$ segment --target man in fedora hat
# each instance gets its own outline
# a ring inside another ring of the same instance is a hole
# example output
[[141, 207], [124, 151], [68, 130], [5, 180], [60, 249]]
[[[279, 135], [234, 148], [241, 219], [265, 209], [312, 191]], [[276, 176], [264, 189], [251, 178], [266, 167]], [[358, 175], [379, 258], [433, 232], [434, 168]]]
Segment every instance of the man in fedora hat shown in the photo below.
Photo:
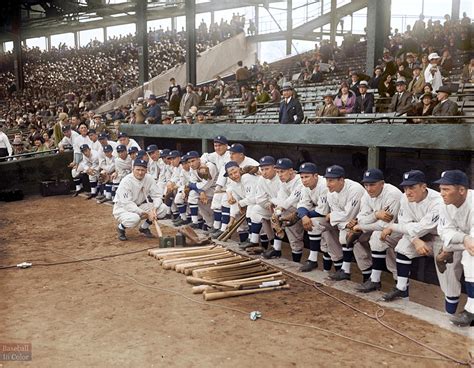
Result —
[[192, 106], [198, 106], [199, 104], [199, 97], [194, 91], [194, 87], [193, 85], [189, 83], [186, 87], [186, 92], [181, 99], [179, 109], [180, 116], [184, 117], [189, 110]]
[[356, 97], [355, 107], [354, 105], [353, 113], [373, 113], [374, 101], [374, 97], [373, 93], [368, 93], [368, 82], [363, 80], [359, 84], [358, 88], [359, 88], [360, 95]]
[[[324, 105], [319, 108], [316, 115], [319, 117], [326, 117], [324, 116], [333, 117], [338, 117], [339, 115], [339, 110], [333, 103], [334, 99], [333, 95], [327, 93], [324, 97]], [[337, 121], [326, 120], [322, 119], [317, 119], [318, 124], [319, 123], [321, 122], [336, 123]]]
[[421, 72], [422, 72], [422, 66], [418, 64], [415, 64], [413, 68], [412, 75], [413, 73], [413, 78], [408, 85], [407, 91], [417, 96], [421, 95], [422, 94], [425, 83], [424, 76]]
[[[440, 102], [434, 107], [432, 115], [435, 116], [456, 116], [458, 113], [458, 107], [456, 102], [449, 100], [449, 96], [451, 93], [450, 89], [446, 86], [441, 86], [437, 91], [437, 100]], [[456, 121], [450, 120], [444, 120], [443, 122], [451, 123]], [[439, 118], [436, 122], [442, 122]]]
[[410, 92], [406, 91], [407, 84], [405, 78], [399, 78], [396, 82], [396, 89], [397, 91], [392, 98], [391, 103], [389, 108], [391, 112], [395, 112], [399, 115], [405, 114], [411, 111], [413, 107], [412, 104], [413, 100], [413, 96]]
[[285, 83], [282, 88], [283, 98], [284, 98], [280, 105], [279, 118], [279, 124], [299, 124], [303, 122], [304, 116], [303, 110], [301, 105], [299, 101], [293, 96], [293, 88], [291, 83]]
[[148, 124], [161, 124], [161, 115], [162, 117], [161, 109], [158, 103], [157, 102], [157, 97], [153, 94], [151, 94], [148, 99], [148, 112], [146, 116], [146, 120]]

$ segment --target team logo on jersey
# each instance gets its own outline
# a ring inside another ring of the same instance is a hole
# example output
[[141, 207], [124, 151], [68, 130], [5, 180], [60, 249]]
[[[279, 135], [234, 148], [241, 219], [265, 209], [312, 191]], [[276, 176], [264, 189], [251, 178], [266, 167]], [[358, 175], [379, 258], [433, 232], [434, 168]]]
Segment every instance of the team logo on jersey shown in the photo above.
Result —
[[299, 190], [294, 192], [295, 197], [299, 197], [298, 198], [301, 196], [301, 191]]
[[438, 221], [439, 217], [439, 215], [435, 215], [432, 217], [432, 221], [433, 223]]
[[354, 200], [353, 200], [351, 204], [352, 204], [352, 207], [354, 207], [358, 204], [358, 200], [356, 199]]

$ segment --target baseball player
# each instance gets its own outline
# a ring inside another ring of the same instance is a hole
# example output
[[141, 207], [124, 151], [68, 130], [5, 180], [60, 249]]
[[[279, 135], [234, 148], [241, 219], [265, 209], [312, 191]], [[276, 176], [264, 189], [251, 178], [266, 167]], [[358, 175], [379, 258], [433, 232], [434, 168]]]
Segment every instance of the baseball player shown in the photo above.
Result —
[[[246, 166], [258, 167], [259, 163], [255, 160], [245, 155], [245, 148], [241, 143], [236, 143], [229, 146], [230, 160], [237, 162], [240, 168], [248, 167]], [[230, 208], [224, 200], [224, 204], [222, 207], [221, 228], [220, 231], [215, 231], [212, 235], [213, 238], [217, 238], [224, 232], [228, 225], [230, 220]], [[240, 231], [239, 234], [240, 242], [242, 246], [249, 245], [248, 240], [249, 234], [245, 231]], [[219, 181], [222, 185], [222, 189], [225, 190], [225, 185], [223, 181]]]
[[195, 151], [191, 151], [187, 153], [187, 156], [191, 170], [189, 186], [190, 191], [188, 199], [191, 214], [192, 226], [194, 228], [199, 228], [199, 214], [204, 220], [204, 221], [208, 228], [212, 227], [213, 218], [210, 206], [216, 183], [218, 174], [216, 166], [210, 162], [204, 164], [201, 162], [200, 155]]
[[[391, 224], [396, 220], [400, 206], [400, 201], [402, 194], [400, 190], [394, 186], [384, 181], [384, 175], [382, 171], [378, 169], [369, 169], [363, 174], [362, 182], [366, 190], [362, 198], [360, 211], [357, 217], [357, 223], [352, 230], [361, 234], [358, 240], [365, 247], [367, 242], [371, 250], [372, 264], [372, 272], [369, 279], [364, 282], [357, 290], [366, 293], [381, 289], [381, 277], [382, 271], [388, 268], [392, 273], [396, 273], [394, 249], [397, 243], [398, 239], [388, 236], [384, 242], [380, 238], [382, 230]], [[388, 254], [388, 263], [386, 261]]]
[[139, 145], [133, 138], [129, 138], [128, 134], [124, 132], [120, 132], [118, 135], [118, 144], [125, 145], [127, 149], [127, 150], [131, 147], [133, 146], [138, 148], [139, 151], [141, 149]]
[[88, 128], [86, 124], [84, 123], [80, 123], [78, 127], [79, 135], [75, 136], [72, 141], [73, 145], [74, 153], [76, 156], [76, 153], [80, 153], [80, 160], [82, 160], [83, 156], [81, 151], [80, 148], [82, 145], [87, 144], [90, 149], [93, 145], [93, 143], [91, 140], [88, 135]]
[[92, 144], [90, 147], [91, 149], [96, 151], [99, 152], [102, 150], [102, 146], [100, 142], [98, 140], [98, 136], [95, 129], [89, 129], [88, 134], [90, 141], [91, 139]]
[[131, 159], [128, 155], [127, 149], [125, 145], [120, 144], [116, 147], [117, 155], [118, 155], [115, 159], [115, 169], [111, 176], [113, 185], [112, 188], [112, 198], [114, 198], [117, 189], [122, 179], [127, 175], [131, 173], [132, 169], [132, 163]]
[[[469, 182], [466, 174], [459, 170], [450, 170], [442, 173], [440, 179], [434, 182], [440, 186], [441, 196], [444, 202], [439, 209], [440, 216], [437, 229], [442, 241], [442, 249], [438, 254], [436, 263], [439, 269], [440, 259], [444, 261], [446, 269], [443, 273], [450, 273], [447, 282], [457, 285], [461, 271], [461, 264], [464, 271], [465, 285], [467, 300], [463, 312], [451, 318], [451, 322], [456, 325], [466, 327], [471, 326], [474, 320], [474, 191], [469, 189]], [[457, 306], [455, 299], [446, 300], [446, 309], [453, 307], [449, 310], [454, 314]]]
[[172, 150], [169, 154], [166, 159], [169, 163], [167, 171], [169, 173], [169, 177], [165, 184], [165, 191], [164, 193], [165, 197], [169, 203], [165, 201], [165, 204], [171, 208], [171, 213], [174, 221], [179, 217], [179, 211], [174, 201], [175, 195], [180, 183], [181, 170], [181, 153], [176, 150]]
[[[133, 172], [125, 176], [119, 185], [114, 200], [113, 214], [118, 223], [117, 231], [119, 240], [123, 241], [127, 240], [126, 233], [126, 228], [132, 228], [137, 226], [140, 222], [140, 220], [144, 220], [138, 231], [148, 237], [153, 237], [149, 227], [157, 219], [165, 217], [169, 209], [162, 201], [162, 193], [160, 193], [153, 178], [147, 172], [148, 162], [138, 159], [134, 161]], [[147, 199], [150, 198], [151, 202]]]
[[[137, 147], [133, 146], [129, 148], [128, 151], [127, 151], [131, 161], [134, 162], [137, 157], [138, 159], [138, 153], [139, 151]], [[145, 156], [145, 153], [144, 152], [141, 156], [143, 160], [143, 156]]]
[[[306, 162], [299, 166], [299, 173], [303, 187], [301, 191], [301, 197], [297, 207], [297, 212], [303, 227], [308, 233], [309, 239], [310, 253], [307, 261], [300, 269], [301, 272], [308, 272], [317, 268], [318, 255], [321, 250], [321, 236], [325, 229], [324, 222], [326, 222], [326, 216], [329, 212], [329, 207], [327, 201], [327, 195], [328, 191], [325, 179], [318, 175], [318, 170], [316, 165], [310, 162]], [[324, 271], [330, 271], [332, 264], [329, 253], [325, 252], [326, 262], [324, 262]]]
[[[62, 127], [62, 131], [64, 136], [58, 144], [59, 151], [62, 152], [67, 148], [73, 148], [73, 141], [79, 134], [75, 131], [72, 130], [70, 125], [66, 125]], [[77, 164], [82, 158], [82, 154], [79, 154], [77, 158]], [[74, 155], [74, 163], [76, 163], [76, 155]]]
[[187, 207], [187, 197], [186, 188], [189, 188], [190, 176], [190, 166], [187, 154], [186, 154], [181, 157], [181, 168], [179, 181], [178, 188], [174, 201], [178, 209], [179, 214], [179, 218], [173, 222], [175, 226], [187, 225], [190, 221], [188, 221]]
[[97, 203], [103, 203], [112, 201], [112, 190], [113, 184], [111, 176], [115, 170], [115, 158], [113, 154], [114, 148], [110, 145], [103, 146], [103, 151], [104, 157], [100, 160], [99, 169], [99, 180], [102, 181], [102, 186], [104, 187], [102, 191], [105, 194], [101, 197], [97, 196]]
[[361, 199], [365, 192], [364, 188], [360, 184], [349, 179], [345, 178], [345, 170], [340, 166], [334, 165], [327, 168], [325, 174], [326, 181], [329, 192], [327, 196], [330, 212], [326, 217], [330, 224], [339, 232], [339, 242], [342, 248], [343, 257], [342, 268], [329, 275], [330, 279], [337, 281], [350, 279], [351, 271], [351, 262], [354, 255], [358, 265], [362, 272], [365, 281], [371, 275], [371, 265], [370, 254], [363, 249], [359, 243], [354, 244], [346, 240], [351, 230], [357, 222], [356, 217], [360, 208]]
[[[418, 170], [413, 170], [403, 174], [403, 180], [401, 184], [406, 194], [402, 196], [398, 218], [398, 223], [391, 224], [383, 230], [381, 236], [382, 240], [393, 233], [402, 236], [395, 247], [397, 272], [397, 283], [393, 290], [383, 296], [383, 300], [390, 301], [400, 298], [405, 298], [409, 296], [408, 284], [412, 259], [418, 257], [436, 254], [442, 249], [443, 243], [437, 233], [437, 229], [439, 217], [439, 211], [442, 205], [442, 199], [439, 193], [427, 187], [424, 173]], [[460, 286], [459, 277], [451, 266], [444, 273], [440, 273], [439, 266], [435, 263], [440, 286], [445, 296], [445, 305], [447, 313], [455, 313], [460, 293]]]
[[105, 132], [103, 132], [98, 135], [98, 142], [100, 143], [100, 147], [97, 150], [99, 153], [102, 159], [103, 159], [105, 155], [104, 154], [103, 149], [106, 145], [110, 145], [113, 149], [112, 153], [114, 157], [118, 157], [117, 156], [116, 148], [118, 144], [117, 143], [113, 141], [108, 139], [108, 134]]
[[72, 171], [72, 175], [74, 182], [76, 186], [76, 191], [74, 196], [77, 196], [82, 189], [82, 180], [81, 178], [82, 174], [87, 174], [90, 182], [91, 192], [87, 195], [86, 199], [90, 199], [97, 196], [97, 185], [99, 170], [99, 154], [95, 151], [90, 149], [89, 145], [84, 144], [80, 146], [80, 150], [83, 154], [83, 158], [80, 163], [73, 167]]
[[226, 201], [226, 192], [225, 187], [226, 183], [225, 170], [224, 165], [230, 161], [230, 153], [228, 150], [228, 141], [225, 136], [219, 135], [213, 139], [214, 152], [206, 155], [202, 155], [201, 159], [204, 163], [211, 162], [215, 165], [219, 173], [214, 194], [211, 205], [213, 212], [214, 219], [213, 226], [210, 230], [209, 234], [213, 234], [221, 229], [222, 223], [222, 207], [230, 207]]
[[156, 182], [158, 182], [160, 175], [161, 172], [164, 171], [164, 165], [163, 160], [160, 159], [160, 151], [157, 146], [158, 145], [153, 144], [146, 147], [146, 153], [148, 157], [148, 172], [153, 178]]
[[282, 158], [277, 160], [275, 167], [278, 176], [281, 182], [279, 190], [276, 198], [272, 198], [271, 201], [275, 208], [273, 212], [272, 219], [273, 224], [276, 231], [273, 247], [263, 254], [264, 258], [277, 258], [281, 257], [281, 241], [284, 234], [278, 234], [280, 226], [280, 222], [288, 221], [291, 223], [283, 229], [287, 236], [292, 250], [292, 257], [293, 261], [299, 263], [301, 260], [303, 248], [303, 240], [304, 232], [303, 227], [296, 214], [297, 206], [300, 200], [302, 188], [301, 177], [293, 170], [293, 162], [287, 158]]

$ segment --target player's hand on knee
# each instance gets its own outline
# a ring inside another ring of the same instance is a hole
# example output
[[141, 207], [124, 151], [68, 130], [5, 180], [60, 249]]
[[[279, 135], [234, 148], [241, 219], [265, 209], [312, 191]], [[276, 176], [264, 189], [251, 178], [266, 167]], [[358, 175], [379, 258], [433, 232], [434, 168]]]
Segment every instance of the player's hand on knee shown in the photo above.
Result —
[[77, 168], [77, 164], [75, 162], [71, 162], [68, 166], [70, 168]]
[[467, 235], [464, 239], [464, 246], [465, 248], [471, 256], [474, 256], [474, 237], [468, 236]]
[[393, 219], [393, 215], [389, 212], [384, 210], [380, 210], [375, 212], [375, 216], [376, 218], [385, 222], [391, 222]]
[[351, 229], [357, 224], [357, 219], [352, 219], [347, 223], [346, 228]]
[[312, 221], [311, 220], [308, 216], [304, 216], [302, 219], [302, 223], [304, 230], [308, 231], [312, 231], [313, 227]]
[[140, 214], [140, 219], [145, 220], [143, 219], [148, 219], [148, 213], [146, 212], [144, 212]]
[[152, 208], [154, 209], [150, 210], [147, 214], [148, 220], [153, 222], [154, 221], [157, 219], [156, 210], [156, 209]]
[[356, 225], [352, 227], [352, 231], [355, 232], [362, 232], [362, 230], [360, 226], [361, 225]]
[[380, 239], [384, 241], [386, 240], [389, 235], [391, 235], [392, 231], [393, 230], [389, 227], [388, 227], [384, 229], [383, 229], [381, 233]]

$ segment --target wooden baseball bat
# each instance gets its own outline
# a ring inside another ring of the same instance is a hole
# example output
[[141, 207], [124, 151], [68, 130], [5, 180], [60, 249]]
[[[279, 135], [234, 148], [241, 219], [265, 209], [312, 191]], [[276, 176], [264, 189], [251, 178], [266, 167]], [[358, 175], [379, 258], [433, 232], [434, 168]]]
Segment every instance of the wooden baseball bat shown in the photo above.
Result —
[[226, 252], [220, 252], [222, 253], [218, 253], [210, 255], [206, 255], [190, 257], [173, 259], [169, 260], [164, 260], [162, 263], [162, 267], [165, 269], [174, 269], [174, 267], [178, 264], [182, 263], [186, 263], [197, 260], [205, 260], [216, 259], [225, 258], [229, 256], [230, 255]]
[[247, 273], [253, 270], [257, 271], [258, 270], [264, 270], [264, 268], [260, 265], [248, 265], [250, 266], [240, 267], [235, 269], [231, 269], [215, 271], [207, 273], [206, 272], [202, 273], [202, 276], [210, 277], [215, 276], [220, 276], [232, 274]]
[[261, 271], [259, 272], [255, 272], [251, 274], [245, 274], [229, 276], [217, 277], [213, 278], [213, 280], [221, 282], [222, 281], [227, 281], [235, 279], [237, 276], [237, 278], [242, 277], [242, 278], [259, 276], [266, 275], [270, 274], [269, 273], [268, 271]]
[[[231, 226], [226, 229], [227, 230], [216, 239], [220, 241], [225, 241], [231, 237], [232, 235], [238, 228], [243, 222], [246, 218], [246, 215], [244, 214], [236, 220]], [[225, 240], [223, 239], [226, 238]]]
[[[276, 287], [284, 285], [287, 282], [284, 280], [271, 280], [267, 281], [263, 281], [255, 283], [249, 284], [243, 284], [233, 289], [244, 290], [249, 290], [260, 289], [270, 287]], [[205, 292], [209, 294], [212, 293], [224, 291], [233, 291], [229, 286], [211, 285], [199, 285], [201, 286], [196, 286], [192, 288], [193, 293], [196, 294]]]
[[226, 262], [231, 261], [236, 259], [238, 257], [236, 257], [232, 255], [226, 255], [226, 257], [221, 259], [209, 260], [191, 260], [188, 262], [181, 263], [176, 265], [175, 269], [177, 272], [184, 273], [185, 269], [203, 266], [203, 268], [211, 266], [218, 265], [222, 262]]
[[272, 273], [260, 276], [249, 277], [245, 278], [240, 278], [232, 280], [225, 281], [225, 283], [235, 283], [249, 281], [263, 279], [261, 278], [273, 277], [275, 278], [283, 276], [283, 273], [281, 272], [275, 272], [277, 273]]
[[152, 249], [148, 251], [148, 254], [152, 256], [159, 255], [169, 254], [183, 252], [183, 253], [196, 251], [197, 250], [201, 250], [210, 249], [216, 246], [200, 246], [189, 248], [180, 247], [172, 248], [158, 248]]
[[268, 287], [256, 289], [244, 290], [227, 291], [208, 293], [204, 292], [204, 300], [209, 301], [215, 300], [232, 297], [247, 295], [265, 292], [272, 291], [288, 289], [291, 287], [287, 284], [285, 285], [272, 287]]
[[163, 234], [159, 225], [156, 219], [155, 220], [154, 218], [153, 223], [157, 232], [159, 238], [162, 238], [163, 236]]
[[219, 266], [210, 267], [202, 270], [196, 270], [196, 272], [193, 272], [193, 276], [198, 277], [200, 273], [208, 272], [217, 270], [221, 270], [237, 268], [246, 266], [247, 265], [252, 265], [259, 264], [262, 262], [259, 260], [253, 260], [249, 261], [246, 261], [231, 265]]
[[183, 259], [195, 257], [210, 256], [224, 252], [230, 253], [228, 254], [231, 255], [233, 254], [223, 249], [216, 249], [218, 250], [210, 251], [203, 251], [205, 252], [200, 251], [195, 253], [183, 254], [178, 254], [167, 256], [161, 257], [159, 258], [160, 264], [166, 261], [181, 259]]
[[[257, 281], [265, 279], [275, 279], [280, 277], [283, 275], [281, 271], [276, 273], [266, 275], [247, 278], [232, 279], [224, 282], [218, 282], [218, 284], [226, 285], [230, 285], [242, 283], [247, 282]], [[187, 276], [186, 281], [190, 284], [194, 285], [211, 284], [216, 284], [217, 282], [213, 280], [204, 279], [191, 276]]]

